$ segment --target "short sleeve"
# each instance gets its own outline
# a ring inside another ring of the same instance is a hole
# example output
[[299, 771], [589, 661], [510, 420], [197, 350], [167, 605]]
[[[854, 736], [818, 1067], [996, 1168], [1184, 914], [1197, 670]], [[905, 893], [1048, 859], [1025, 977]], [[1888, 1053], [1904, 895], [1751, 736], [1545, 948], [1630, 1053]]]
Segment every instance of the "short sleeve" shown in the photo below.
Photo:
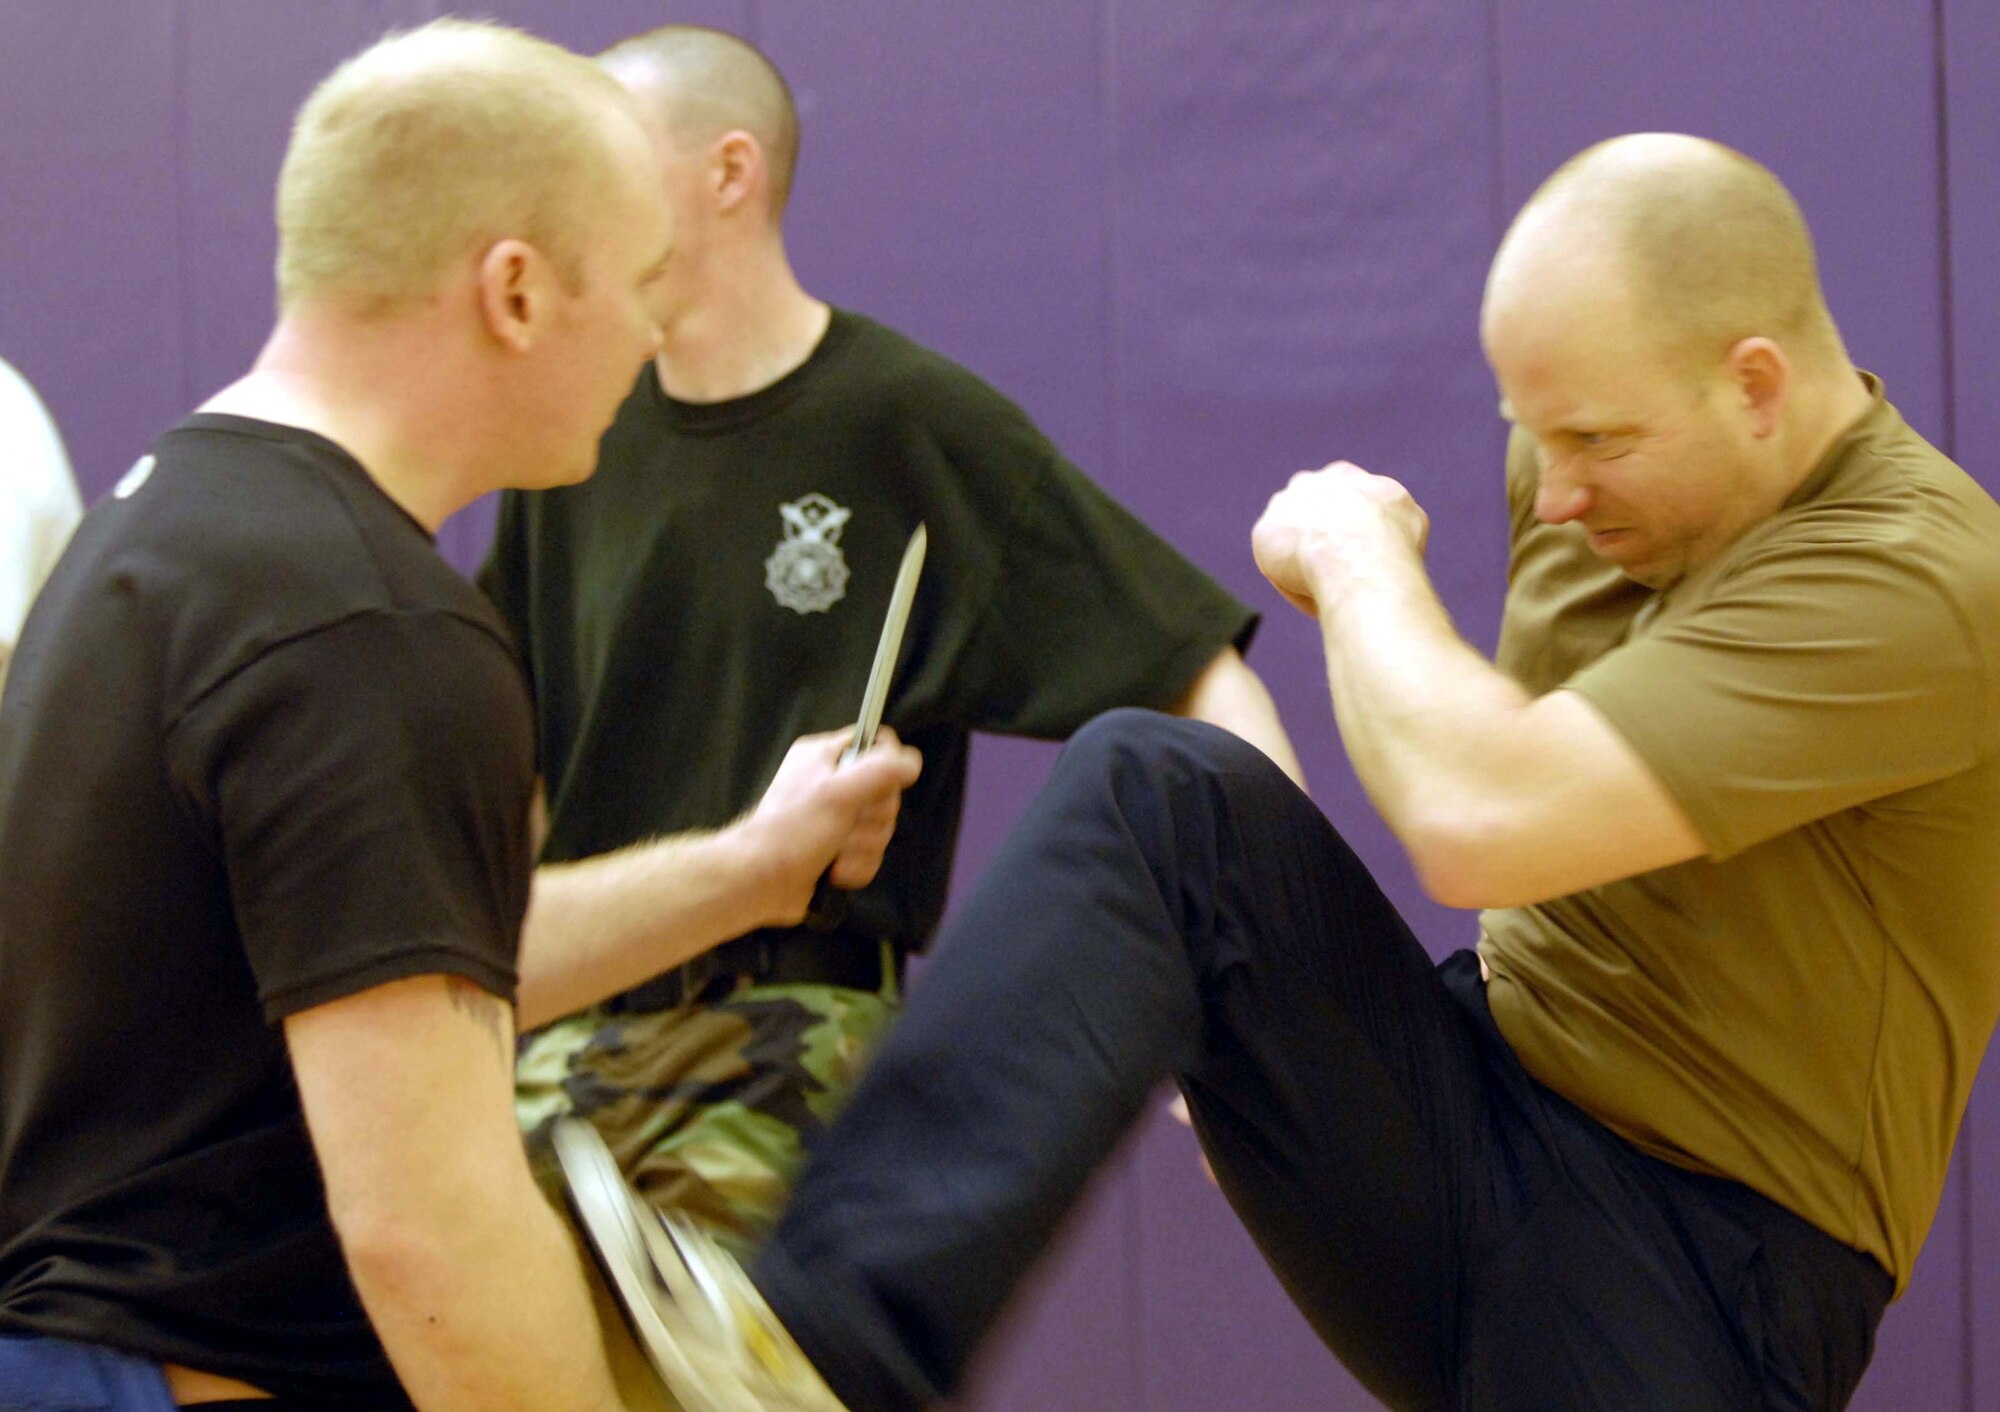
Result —
[[1119, 706], [1168, 707], [1178, 701], [1217, 654], [1231, 645], [1246, 651], [1259, 617], [1097, 487], [1082, 472], [1052, 451], [1046, 464], [1023, 484], [1011, 518], [993, 593], [982, 608], [955, 686], [966, 694], [963, 716], [972, 728], [1053, 738], [1066, 736], [1097, 713]]
[[1601, 712], [1658, 775], [1717, 858], [1730, 856], [1787, 830], [1961, 771], [1977, 760], [1986, 692], [1985, 669], [1968, 626], [1943, 588], [1918, 566], [1870, 546], [1767, 546], [1735, 568], [1686, 614], [1664, 613], [1658, 626], [1601, 659], [1568, 684]]
[[492, 631], [445, 612], [359, 614], [265, 652], [194, 704], [170, 731], [168, 753], [178, 789], [216, 842], [227, 869], [235, 917], [266, 1015], [270, 1020], [412, 974], [454, 973], [510, 1000], [529, 875], [527, 808], [532, 779], [530, 712], [517, 665]]

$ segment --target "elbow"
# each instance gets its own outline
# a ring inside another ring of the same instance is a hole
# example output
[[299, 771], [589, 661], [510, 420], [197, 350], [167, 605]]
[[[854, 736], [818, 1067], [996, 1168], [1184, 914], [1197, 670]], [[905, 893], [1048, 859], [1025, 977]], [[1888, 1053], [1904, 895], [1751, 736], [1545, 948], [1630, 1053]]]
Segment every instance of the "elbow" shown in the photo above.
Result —
[[1427, 896], [1442, 906], [1456, 909], [1477, 910], [1494, 905], [1474, 866], [1455, 857], [1435, 856], [1413, 850], [1412, 856], [1419, 882]]
[[1513, 906], [1535, 899], [1525, 896], [1515, 866], [1510, 831], [1461, 811], [1413, 822], [1399, 831], [1422, 889], [1433, 901], [1450, 908], [1469, 910]]
[[370, 1308], [419, 1306], [431, 1303], [452, 1278], [452, 1260], [437, 1238], [437, 1228], [415, 1217], [414, 1213], [374, 1208], [363, 1209], [353, 1204], [332, 1207], [333, 1225], [352, 1278]]

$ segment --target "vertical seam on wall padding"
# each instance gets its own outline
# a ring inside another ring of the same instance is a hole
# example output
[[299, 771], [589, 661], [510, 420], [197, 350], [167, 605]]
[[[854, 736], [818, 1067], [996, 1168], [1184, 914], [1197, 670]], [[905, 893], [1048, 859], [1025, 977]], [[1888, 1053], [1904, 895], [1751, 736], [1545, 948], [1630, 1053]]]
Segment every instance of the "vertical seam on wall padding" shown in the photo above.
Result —
[[1500, 39], [1499, 0], [1485, 0], [1487, 27], [1489, 89], [1493, 164], [1491, 190], [1493, 225], [1493, 239], [1496, 244], [1505, 231], [1508, 216], [1506, 189], [1506, 154], [1502, 113], [1502, 82], [1503, 70]]
[[181, 409], [191, 409], [195, 400], [194, 319], [195, 301], [192, 250], [189, 228], [188, 169], [190, 160], [188, 107], [190, 102], [187, 22], [180, 0], [163, 0], [169, 23], [171, 125], [176, 292], [177, 346], [180, 361]]
[[1945, 446], [1946, 455], [1957, 458], [1957, 415], [1955, 297], [1953, 274], [1953, 222], [1951, 168], [1950, 113], [1948, 102], [1948, 62], [1946, 42], [1946, 0], [1933, 0], [1936, 123], [1938, 142], [1938, 208], [1940, 215], [1939, 246], [1941, 325], [1943, 341], [1942, 380]]
[[[1101, 266], [1106, 336], [1106, 463], [1123, 482], [1125, 395], [1119, 267], [1120, 246], [1119, 117], [1117, 70], [1117, 0], [1100, 0], [1098, 73], [1102, 131], [1100, 150], [1103, 225]], [[1142, 1185], [1137, 1160], [1127, 1157], [1123, 1176], [1124, 1316], [1126, 1384], [1135, 1391], [1135, 1412], [1146, 1412], [1151, 1402], [1145, 1353]]]
[[[1948, 22], [1946, 0], [1932, 0], [1934, 59], [1934, 100], [1938, 150], [1937, 189], [1942, 398], [1944, 450], [1949, 457], [1957, 458], [1957, 383], [1953, 233], [1951, 117], [1949, 94]], [[1973, 1153], [1962, 1122], [1956, 1157], [1961, 1179], [1958, 1219], [1960, 1252], [1959, 1291], [1962, 1373], [1962, 1405], [1965, 1412], [1977, 1412], [1978, 1349], [1977, 1340]], [[1968, 1111], [1966, 1123], [1977, 1123], [1979, 1114]]]

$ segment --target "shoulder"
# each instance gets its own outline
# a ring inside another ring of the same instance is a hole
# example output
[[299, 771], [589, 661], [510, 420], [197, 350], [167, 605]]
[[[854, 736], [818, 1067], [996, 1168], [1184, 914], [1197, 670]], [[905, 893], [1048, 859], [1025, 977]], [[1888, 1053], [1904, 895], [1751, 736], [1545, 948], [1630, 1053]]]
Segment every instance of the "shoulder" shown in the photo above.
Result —
[[1884, 688], [1967, 702], [1992, 697], [2000, 654], [2000, 554], [2000, 507], [1950, 460], [1903, 427], [1900, 434], [1862, 437], [1808, 487], [1805, 496], [1747, 534], [1710, 566], [1673, 591], [1658, 620], [1662, 636], [1713, 649], [1725, 671], [1819, 672], [1863, 691]]
[[459, 620], [506, 649], [507, 633], [484, 596], [441, 558], [427, 533], [379, 489], [352, 458], [319, 438], [274, 434], [209, 419], [170, 431], [91, 519], [90, 589], [136, 603], [140, 617], [167, 633], [177, 658], [175, 675], [190, 694], [275, 646], [366, 614], [434, 615]]
[[981, 425], [1000, 424], [1033, 430], [1027, 414], [1011, 399], [970, 368], [898, 331], [861, 314], [840, 310], [834, 314], [842, 341], [836, 361], [836, 376], [841, 382], [864, 381], [891, 407], [944, 428], [962, 425], [969, 417]]
[[1871, 581], [1922, 586], [1949, 600], [2000, 605], [2000, 556], [1992, 548], [2000, 539], [2000, 506], [1969, 474], [1907, 426], [1890, 409], [1881, 426], [1854, 441], [1809, 494], [1745, 537], [1732, 557], [1737, 573], [1753, 573], [1788, 567], [1801, 572], [1823, 571], [1834, 584], [1857, 575]]

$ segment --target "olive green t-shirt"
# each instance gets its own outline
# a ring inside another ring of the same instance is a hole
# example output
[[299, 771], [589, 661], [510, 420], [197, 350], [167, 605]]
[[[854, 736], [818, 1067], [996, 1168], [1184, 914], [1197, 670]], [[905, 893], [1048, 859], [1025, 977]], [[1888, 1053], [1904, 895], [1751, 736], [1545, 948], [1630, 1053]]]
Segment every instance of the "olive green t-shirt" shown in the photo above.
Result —
[[1936, 1211], [1954, 1138], [2000, 1006], [2000, 507], [1969, 476], [1907, 427], [1872, 378], [1873, 408], [1835, 444], [1782, 510], [1666, 593], [1653, 594], [1590, 554], [1579, 527], [1535, 524], [1533, 449], [1517, 436], [1508, 467], [1515, 536], [1499, 662], [1532, 690], [1577, 691], [1624, 737], [1675, 798], [1708, 846], [1708, 856], [1537, 905], [1482, 916], [1495, 1019], [1529, 1071], [1643, 1149], [1669, 1161], [1743, 1182], [1882, 1262], [1902, 1290]]

